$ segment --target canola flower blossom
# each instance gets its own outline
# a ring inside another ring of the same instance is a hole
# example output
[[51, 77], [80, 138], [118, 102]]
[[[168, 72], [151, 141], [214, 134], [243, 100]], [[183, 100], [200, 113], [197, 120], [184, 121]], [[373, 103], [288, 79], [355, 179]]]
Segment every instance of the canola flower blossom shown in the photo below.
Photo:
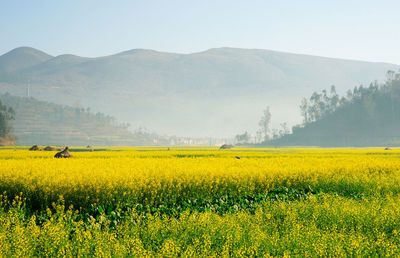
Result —
[[[290, 149], [277, 150], [271, 149], [252, 149], [229, 151], [207, 150], [180, 150], [168, 151], [137, 148], [124, 151], [89, 152], [76, 154], [73, 159], [61, 160], [52, 158], [52, 153], [5, 150], [0, 151], [1, 168], [0, 177], [0, 190], [8, 192], [11, 197], [22, 192], [27, 199], [34, 198], [48, 203], [42, 204], [49, 205], [61, 196], [69, 203], [77, 205], [106, 202], [139, 202], [160, 203], [164, 201], [188, 198], [205, 198], [223, 195], [242, 196], [240, 195], [265, 193], [281, 186], [305, 189], [309, 187], [313, 189], [342, 195], [351, 194], [376, 195], [390, 193], [397, 194], [400, 190], [400, 152], [395, 151], [389, 152], [380, 150]], [[242, 156], [239, 161], [234, 156]]]
[[[30, 152], [22, 149], [12, 150], [0, 149], [0, 244], [1, 256], [221, 256], [318, 256], [398, 256], [400, 252], [399, 192], [400, 188], [400, 150], [395, 149], [388, 151], [376, 148], [360, 149], [336, 149], [300, 148], [276, 149], [246, 148], [221, 151], [215, 148], [158, 148], [143, 147], [95, 152], [76, 152], [73, 159], [53, 159], [53, 152]], [[82, 220], [82, 214], [91, 214], [95, 206], [97, 214]], [[123, 218], [113, 219], [120, 210], [125, 212]], [[139, 213], [138, 205], [148, 207]], [[104, 211], [103, 207], [109, 207], [111, 211]], [[285, 198], [293, 192], [293, 198]], [[172, 213], [162, 212], [174, 209]]]

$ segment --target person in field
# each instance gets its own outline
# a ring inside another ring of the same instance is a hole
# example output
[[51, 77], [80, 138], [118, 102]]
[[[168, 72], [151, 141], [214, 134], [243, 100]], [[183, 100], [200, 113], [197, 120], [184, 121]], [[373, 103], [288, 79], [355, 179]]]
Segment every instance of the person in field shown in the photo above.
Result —
[[56, 153], [54, 157], [57, 158], [71, 158], [72, 156], [70, 152], [69, 153], [69, 148], [67, 145], [63, 151]]

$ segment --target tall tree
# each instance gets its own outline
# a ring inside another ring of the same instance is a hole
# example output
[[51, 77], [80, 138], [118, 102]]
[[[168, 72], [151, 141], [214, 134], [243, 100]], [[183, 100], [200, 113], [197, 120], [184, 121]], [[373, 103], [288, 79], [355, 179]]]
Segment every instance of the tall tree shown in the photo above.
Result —
[[280, 124], [281, 128], [279, 131], [279, 137], [281, 137], [290, 133], [290, 131], [286, 122]]
[[305, 125], [309, 123], [310, 122], [309, 111], [309, 106], [308, 102], [306, 98], [303, 98], [301, 102], [300, 107], [301, 114], [303, 117], [303, 125]]
[[268, 141], [269, 137], [270, 128], [271, 116], [270, 109], [268, 105], [265, 110], [264, 109], [263, 114], [259, 122], [259, 125], [262, 136], [264, 141]]
[[263, 139], [262, 135], [262, 131], [260, 129], [258, 130], [257, 131], [255, 137], [255, 142], [257, 143], [261, 143], [262, 141], [262, 137]]

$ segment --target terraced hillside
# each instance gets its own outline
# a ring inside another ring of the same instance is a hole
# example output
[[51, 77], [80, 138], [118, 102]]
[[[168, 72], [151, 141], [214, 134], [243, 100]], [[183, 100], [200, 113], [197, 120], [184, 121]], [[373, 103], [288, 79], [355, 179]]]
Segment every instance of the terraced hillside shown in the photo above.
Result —
[[13, 108], [16, 113], [15, 121], [13, 121], [13, 131], [17, 138], [17, 144], [22, 145], [31, 145], [35, 144], [48, 145], [76, 145], [80, 146], [91, 145], [136, 145], [151, 144], [153, 140], [151, 139], [150, 135], [139, 135], [127, 130], [127, 124], [122, 124], [117, 122], [114, 117], [99, 113], [94, 113], [87, 109], [65, 106], [37, 100], [33, 98], [20, 97], [16, 97], [9, 94], [0, 95], [0, 100], [5, 104]]

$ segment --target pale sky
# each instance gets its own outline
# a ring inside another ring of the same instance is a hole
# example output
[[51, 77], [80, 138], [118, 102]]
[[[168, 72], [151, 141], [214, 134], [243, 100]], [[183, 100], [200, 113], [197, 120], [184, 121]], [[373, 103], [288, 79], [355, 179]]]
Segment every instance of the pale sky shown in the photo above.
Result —
[[0, 55], [20, 46], [31, 46], [53, 55], [72, 54], [91, 57], [108, 55], [135, 48], [143, 48], [161, 51], [184, 53], [198, 52], [217, 47], [257, 48], [341, 58], [395, 63], [400, 65], [400, 35], [399, 31], [400, 19], [400, 1], [390, 0], [337, 0], [333, 1], [321, 0], [264, 1], [260, 0], [235, 1], [231, 0], [204, 0], [200, 1], [178, 0], [113, 1], [97, 0], [66, 1], [42, 0], [1, 0], [0, 5]]

